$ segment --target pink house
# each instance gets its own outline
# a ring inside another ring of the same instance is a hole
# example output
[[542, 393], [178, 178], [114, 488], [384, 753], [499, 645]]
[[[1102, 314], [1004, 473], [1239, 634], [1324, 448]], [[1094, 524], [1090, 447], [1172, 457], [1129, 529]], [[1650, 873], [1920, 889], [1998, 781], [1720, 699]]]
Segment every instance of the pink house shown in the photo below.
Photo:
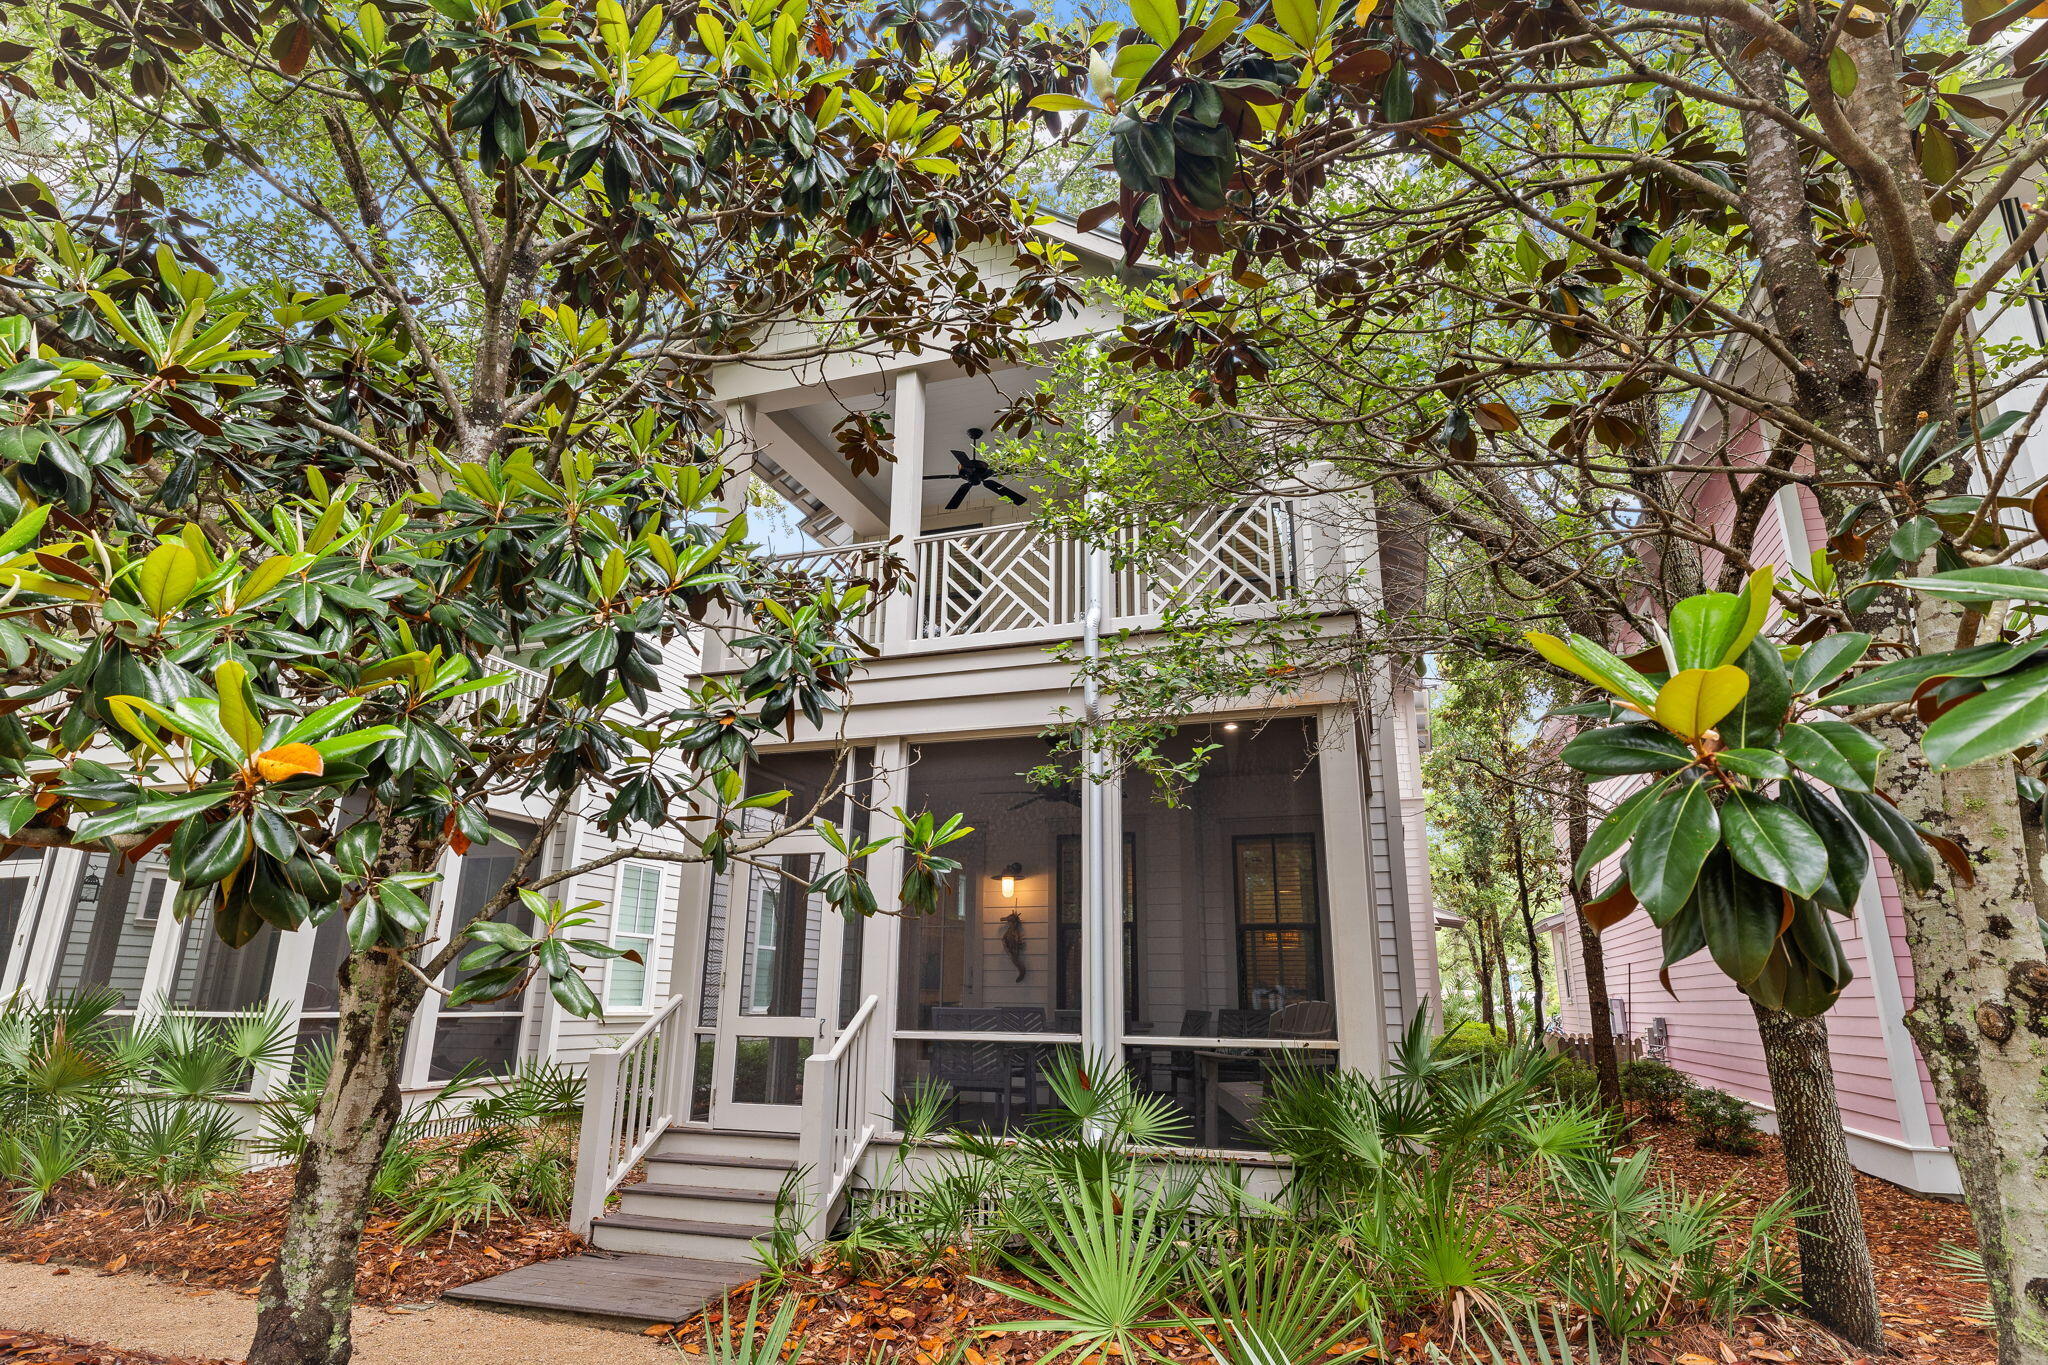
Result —
[[[1958, 1195], [1960, 1185], [1931, 1081], [1903, 1019], [1914, 995], [1913, 970], [1897, 893], [1883, 855], [1872, 849], [1875, 875], [1866, 881], [1855, 918], [1835, 921], [1856, 977], [1827, 1016], [1836, 1081], [1851, 1157], [1862, 1171], [1926, 1194]], [[1669, 992], [1659, 980], [1662, 952], [1659, 932], [1639, 911], [1602, 934], [1612, 1021], [1618, 1036], [1629, 1036], [1700, 1083], [1733, 1093], [1765, 1109], [1768, 1129], [1771, 1092], [1751, 1007], [1704, 951], [1671, 968]], [[1754, 558], [1776, 565], [1782, 578], [1806, 569], [1828, 536], [1817, 505], [1806, 488], [1781, 487], [1756, 534]], [[1561, 1026], [1569, 1033], [1586, 1033], [1591, 1027], [1578, 929], [1566, 914], [1546, 921], [1562, 994]], [[1758, 459], [1763, 451], [1762, 431], [1746, 416], [1723, 447], [1722, 414], [1701, 403], [1690, 416], [1678, 449], [1715, 453], [1715, 465]], [[1730, 478], [1720, 473], [1701, 476], [1692, 492], [1704, 526], [1727, 525], [1731, 514]]]

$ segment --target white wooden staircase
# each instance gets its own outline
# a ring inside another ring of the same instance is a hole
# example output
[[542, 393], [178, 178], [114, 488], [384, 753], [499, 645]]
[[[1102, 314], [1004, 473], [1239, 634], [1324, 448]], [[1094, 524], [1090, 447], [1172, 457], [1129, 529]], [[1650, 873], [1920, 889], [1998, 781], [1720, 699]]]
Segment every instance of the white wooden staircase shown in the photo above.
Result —
[[793, 1200], [801, 1200], [806, 1192], [798, 1188], [798, 1139], [794, 1136], [672, 1127], [662, 1134], [644, 1159], [645, 1179], [619, 1186], [617, 1206], [592, 1221], [588, 1240], [599, 1249], [711, 1260], [754, 1262], [753, 1244], [773, 1231], [778, 1195], [788, 1183]]
[[695, 1052], [681, 996], [670, 1001], [621, 1045], [590, 1054], [571, 1224], [592, 1246], [581, 1255], [536, 1263], [450, 1292], [450, 1297], [506, 1307], [586, 1313], [632, 1327], [684, 1319], [762, 1270], [755, 1248], [775, 1230], [780, 1194], [798, 1243], [808, 1249], [826, 1238], [877, 1124], [871, 1065], [879, 1041], [877, 997], [870, 995], [830, 1045], [805, 1061], [801, 1133], [789, 1134], [726, 1131], [686, 1125], [690, 1081], [685, 1068]]

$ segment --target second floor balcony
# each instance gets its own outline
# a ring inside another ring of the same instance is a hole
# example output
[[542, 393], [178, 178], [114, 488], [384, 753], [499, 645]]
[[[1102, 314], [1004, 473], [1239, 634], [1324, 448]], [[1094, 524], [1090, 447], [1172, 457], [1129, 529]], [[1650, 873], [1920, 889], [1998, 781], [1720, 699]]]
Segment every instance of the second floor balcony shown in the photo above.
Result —
[[[1079, 634], [1088, 606], [1089, 544], [1049, 534], [1033, 522], [1021, 521], [924, 534], [897, 548], [909, 566], [909, 581], [881, 598], [876, 610], [861, 619], [860, 638], [886, 652], [926, 652], [950, 648], [1056, 640]], [[1200, 605], [1232, 613], [1259, 615], [1302, 598], [1314, 550], [1295, 499], [1268, 497], [1207, 508], [1187, 518], [1165, 548], [1139, 546], [1135, 533], [1107, 547], [1101, 607], [1104, 632], [1154, 625], [1177, 605]], [[768, 563], [772, 571], [813, 576], [835, 584], [880, 583], [888, 542], [868, 541], [774, 557]]]

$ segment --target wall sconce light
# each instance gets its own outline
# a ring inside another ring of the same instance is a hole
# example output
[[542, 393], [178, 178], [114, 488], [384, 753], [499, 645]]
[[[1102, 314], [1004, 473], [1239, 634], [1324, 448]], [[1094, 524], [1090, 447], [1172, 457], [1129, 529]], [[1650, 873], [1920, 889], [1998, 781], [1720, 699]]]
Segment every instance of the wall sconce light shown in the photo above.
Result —
[[1239, 723], [1234, 721], [1228, 721], [1223, 723], [1222, 728], [1225, 732], [1235, 733], [1240, 727]]
[[1017, 879], [1024, 873], [1020, 862], [1012, 862], [998, 873], [992, 875], [992, 880], [999, 882], [1001, 895], [1006, 899], [1014, 899]]

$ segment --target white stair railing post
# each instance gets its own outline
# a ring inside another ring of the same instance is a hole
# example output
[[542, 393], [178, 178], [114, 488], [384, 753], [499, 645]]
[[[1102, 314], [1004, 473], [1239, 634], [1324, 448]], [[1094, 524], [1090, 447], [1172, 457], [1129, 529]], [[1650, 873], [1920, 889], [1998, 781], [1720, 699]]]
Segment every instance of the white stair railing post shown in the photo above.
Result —
[[570, 1221], [572, 1231], [586, 1239], [610, 1192], [610, 1171], [615, 1157], [618, 1086], [621, 1052], [615, 1049], [596, 1049], [589, 1055], [586, 1067], [586, 1083]]
[[805, 1061], [804, 1100], [799, 1141], [799, 1161], [806, 1169], [805, 1189], [806, 1207], [801, 1211], [804, 1227], [804, 1241], [807, 1248], [822, 1242], [829, 1232], [830, 1204], [836, 1193], [837, 1144], [833, 1127], [839, 1071], [837, 1058], [830, 1050], [813, 1054]]

